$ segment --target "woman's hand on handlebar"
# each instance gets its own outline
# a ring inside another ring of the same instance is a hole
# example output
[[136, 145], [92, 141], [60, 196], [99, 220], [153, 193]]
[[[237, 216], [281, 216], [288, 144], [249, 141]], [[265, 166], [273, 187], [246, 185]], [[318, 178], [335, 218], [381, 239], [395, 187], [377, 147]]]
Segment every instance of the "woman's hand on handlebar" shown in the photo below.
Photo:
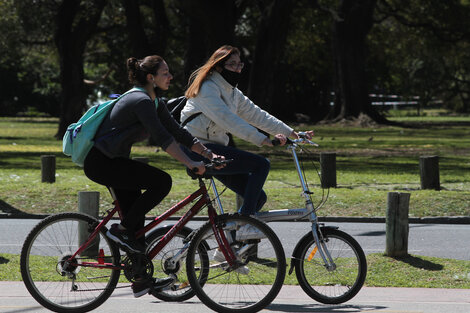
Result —
[[286, 144], [287, 140], [287, 136], [286, 136], [282, 134], [277, 134], [276, 136], [275, 134], [274, 140], [278, 141], [280, 146], [282, 146]]
[[[211, 161], [216, 160], [217, 160], [221, 163], [216, 163], [219, 164], [214, 167], [217, 170], [225, 167], [227, 163], [224, 162], [226, 160], [225, 157], [226, 156], [218, 155], [213, 153], [211, 160]], [[220, 162], [221, 160], [222, 162]]]
[[[192, 170], [199, 175], [203, 175], [205, 173], [206, 169], [204, 162], [200, 161], [192, 161], [189, 167]], [[197, 171], [195, 170], [196, 168], [197, 170]]]

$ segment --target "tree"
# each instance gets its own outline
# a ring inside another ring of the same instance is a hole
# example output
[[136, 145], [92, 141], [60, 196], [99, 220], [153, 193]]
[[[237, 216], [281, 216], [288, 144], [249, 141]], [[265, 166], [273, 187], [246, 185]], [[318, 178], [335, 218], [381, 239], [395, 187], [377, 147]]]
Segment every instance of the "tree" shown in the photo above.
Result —
[[68, 0], [62, 2], [59, 6], [55, 17], [56, 25], [54, 36], [54, 41], [59, 53], [60, 74], [60, 79], [62, 88], [60, 106], [60, 118], [58, 131], [56, 137], [61, 138], [67, 129], [68, 125], [78, 120], [82, 114], [86, 104], [86, 100], [88, 93], [85, 87], [84, 80], [84, 54], [87, 43], [95, 31], [104, 7], [106, 4], [106, 0], [87, 1], [83, 2], [79, 0]]
[[330, 13], [333, 19], [332, 26], [332, 52], [334, 60], [334, 66], [335, 96], [334, 105], [327, 118], [335, 121], [346, 118], [357, 118], [362, 112], [378, 122], [386, 122], [386, 119], [379, 114], [372, 106], [369, 98], [368, 81], [366, 73], [366, 40], [374, 22], [373, 16], [377, 0], [341, 0], [336, 8], [325, 6], [316, 1], [317, 6], [326, 12]]
[[237, 8], [234, 0], [227, 0], [223, 1], [215, 0], [194, 0], [190, 1], [184, 1], [184, 12], [188, 19], [187, 44], [187, 52], [185, 56], [184, 72], [186, 79], [198, 67], [219, 47], [226, 44], [234, 45], [234, 31], [237, 18]]
[[141, 6], [143, 1], [135, 0], [123, 0], [123, 5], [125, 9], [126, 23], [128, 34], [130, 44], [132, 48], [133, 56], [140, 58], [153, 54], [164, 55], [166, 50], [168, 35], [169, 37], [169, 22], [164, 8], [163, 0], [156, 0], [144, 1], [147, 2], [146, 7], [151, 9], [154, 18], [146, 18], [146, 15], [142, 14]]
[[282, 89], [286, 82], [281, 79], [285, 76], [280, 75], [281, 64], [284, 54], [289, 27], [290, 18], [294, 5], [293, 0], [269, 0], [265, 1], [257, 1], [260, 7], [261, 15], [258, 27], [256, 44], [250, 74], [250, 79], [248, 89], [248, 96], [259, 106], [271, 112], [273, 107], [282, 106], [282, 103], [273, 103], [275, 99], [276, 90]]
[[469, 112], [470, 79], [469, 66], [470, 53], [468, 49], [470, 45], [470, 2], [457, 0], [443, 1], [434, 0], [426, 1], [380, 0], [377, 7], [378, 15], [387, 22], [383, 30], [388, 38], [393, 37], [404, 51], [397, 51], [392, 54], [387, 53], [388, 66], [403, 77], [400, 83], [403, 93], [420, 95], [420, 104], [424, 105], [435, 102], [436, 98], [444, 101], [445, 106], [461, 112]]

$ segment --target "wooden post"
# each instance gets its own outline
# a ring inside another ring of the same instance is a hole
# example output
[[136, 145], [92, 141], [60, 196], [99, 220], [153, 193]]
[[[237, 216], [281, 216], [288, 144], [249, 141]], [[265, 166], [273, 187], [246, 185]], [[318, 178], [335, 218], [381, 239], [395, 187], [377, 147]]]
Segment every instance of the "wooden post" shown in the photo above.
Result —
[[132, 160], [138, 161], [143, 163], [148, 164], [149, 162], [149, 158], [147, 157], [133, 157]]
[[41, 158], [41, 181], [43, 182], [50, 183], [54, 183], [55, 181], [56, 164], [56, 160], [54, 155], [42, 155]]
[[408, 239], [409, 229], [408, 218], [410, 194], [408, 193], [389, 192], [387, 200], [386, 230], [386, 249], [385, 254], [391, 257], [408, 255]]
[[336, 174], [336, 153], [332, 152], [321, 152], [320, 155], [321, 177], [321, 187], [324, 188], [337, 187]]
[[419, 162], [420, 171], [421, 185], [421, 189], [431, 189], [440, 190], [439, 166], [439, 160], [438, 156], [421, 156]]
[[[96, 218], [98, 217], [99, 207], [99, 192], [93, 191], [79, 191], [78, 194], [78, 204], [79, 212], [84, 213]], [[99, 247], [99, 233], [94, 241], [84, 250], [82, 251], [81, 256], [97, 256]], [[88, 227], [89, 226], [81, 223], [78, 231], [79, 241], [79, 245], [83, 244], [88, 238], [90, 234]]]

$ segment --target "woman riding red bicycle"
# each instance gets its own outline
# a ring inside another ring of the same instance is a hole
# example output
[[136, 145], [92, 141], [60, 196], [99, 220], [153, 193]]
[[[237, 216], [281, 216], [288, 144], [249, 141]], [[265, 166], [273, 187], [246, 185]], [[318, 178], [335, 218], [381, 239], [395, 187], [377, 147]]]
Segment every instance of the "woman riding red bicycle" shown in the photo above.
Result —
[[[205, 169], [203, 162], [193, 160], [180, 150], [178, 142], [187, 147], [192, 151], [208, 159], [219, 157], [209, 150], [174, 120], [164, 104], [159, 105], [155, 89], [168, 90], [172, 76], [166, 63], [160, 56], [152, 55], [140, 60], [133, 58], [127, 59], [127, 65], [130, 83], [141, 90], [126, 95], [117, 102], [98, 130], [94, 146], [87, 156], [84, 163], [84, 169], [86, 176], [95, 182], [113, 188], [122, 210], [123, 216], [121, 224], [113, 224], [106, 235], [118, 244], [120, 248], [129, 253], [140, 253], [144, 251], [144, 243], [135, 240], [135, 231], [144, 227], [145, 214], [161, 202], [171, 189], [172, 180], [169, 174], [158, 168], [130, 159], [131, 148], [134, 143], [142, 141], [150, 136], [159, 147], [189, 168], [197, 168], [200, 174], [204, 173]], [[153, 282], [143, 281], [137, 281], [132, 286], [135, 298], [141, 296], [148, 292], [152, 282], [154, 289], [163, 288], [172, 282], [171, 278], [157, 280]]]

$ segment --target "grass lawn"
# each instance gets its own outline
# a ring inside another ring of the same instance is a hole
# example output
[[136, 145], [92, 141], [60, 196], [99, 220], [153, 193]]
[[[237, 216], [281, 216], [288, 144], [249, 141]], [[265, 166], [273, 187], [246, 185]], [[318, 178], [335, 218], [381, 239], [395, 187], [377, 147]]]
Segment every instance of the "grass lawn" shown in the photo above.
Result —
[[[328, 216], [385, 216], [387, 193], [391, 191], [411, 192], [410, 217], [435, 216], [453, 216], [470, 215], [470, 126], [470, 117], [458, 117], [459, 121], [468, 122], [464, 125], [447, 120], [450, 125], [432, 124], [433, 115], [426, 119], [430, 124], [425, 127], [412, 128], [392, 127], [369, 127], [365, 128], [340, 125], [298, 125], [296, 129], [314, 129], [319, 148], [309, 148], [311, 153], [303, 156], [306, 173], [316, 202], [321, 202], [322, 192], [314, 165], [318, 166], [319, 153], [323, 151], [333, 151], [337, 153], [337, 176], [338, 188], [330, 188], [328, 201], [318, 214]], [[96, 184], [85, 177], [82, 170], [61, 152], [61, 142], [54, 139], [57, 126], [57, 119], [0, 118], [0, 209], [7, 212], [18, 211], [30, 213], [53, 213], [76, 210], [78, 191], [89, 190], [100, 191], [103, 211], [111, 206], [111, 199], [105, 187]], [[283, 147], [269, 148], [265, 147], [259, 148], [241, 141], [236, 141], [239, 147], [264, 155], [271, 160], [271, 171], [265, 187], [269, 199], [263, 210], [299, 207], [304, 204], [300, 195], [299, 182], [289, 153]], [[133, 156], [149, 156], [151, 164], [167, 170], [173, 176], [173, 189], [167, 198], [149, 214], [155, 215], [197, 188], [197, 184], [188, 178], [182, 166], [162, 151], [155, 153], [155, 148], [139, 145], [133, 149]], [[419, 159], [423, 155], [439, 155], [440, 177], [442, 191], [420, 190]], [[40, 183], [40, 156], [44, 154], [55, 154], [57, 163], [56, 184]], [[230, 212], [235, 210], [235, 195], [227, 190], [223, 196], [224, 208]]]
[[[368, 271], [365, 286], [374, 287], [409, 287], [432, 288], [470, 288], [470, 261], [466, 261], [419, 256], [410, 255], [406, 257], [398, 258], [392, 258], [376, 253], [367, 256], [368, 266]], [[19, 272], [19, 255], [7, 254], [0, 253], [0, 281], [17, 281], [21, 280], [21, 276]], [[291, 275], [286, 275], [285, 284], [290, 285], [298, 285], [295, 273]], [[263, 283], [263, 277], [250, 277], [250, 279]], [[120, 282], [127, 282], [122, 274]], [[287, 264], [291, 264], [289, 259]]]

